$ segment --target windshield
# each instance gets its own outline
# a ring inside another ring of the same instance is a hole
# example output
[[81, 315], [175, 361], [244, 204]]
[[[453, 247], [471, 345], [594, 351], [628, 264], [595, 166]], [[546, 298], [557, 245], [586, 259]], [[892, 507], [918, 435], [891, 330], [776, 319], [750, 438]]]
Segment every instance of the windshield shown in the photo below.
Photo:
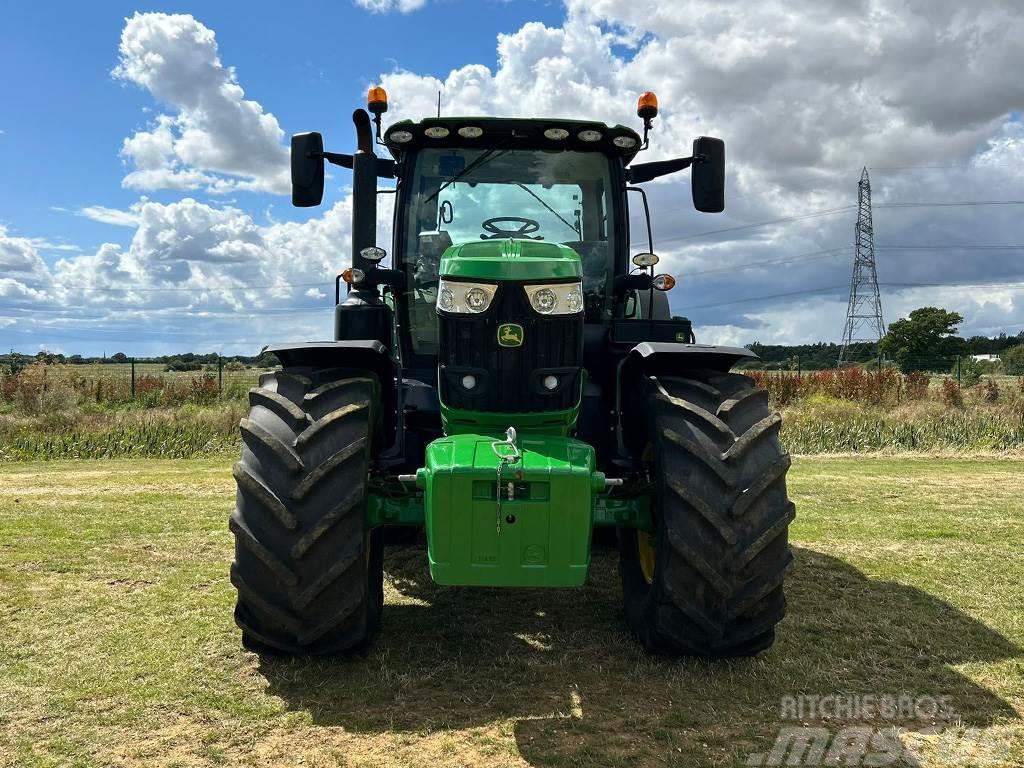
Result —
[[403, 247], [404, 263], [412, 290], [408, 297], [413, 351], [417, 354], [436, 354], [437, 337], [435, 302], [441, 253], [452, 245], [498, 238], [532, 239], [565, 244], [577, 251], [582, 258], [588, 322], [603, 319], [613, 273], [613, 216], [609, 159], [599, 152], [552, 151], [495, 148], [491, 149], [427, 149], [419, 152], [411, 182]]

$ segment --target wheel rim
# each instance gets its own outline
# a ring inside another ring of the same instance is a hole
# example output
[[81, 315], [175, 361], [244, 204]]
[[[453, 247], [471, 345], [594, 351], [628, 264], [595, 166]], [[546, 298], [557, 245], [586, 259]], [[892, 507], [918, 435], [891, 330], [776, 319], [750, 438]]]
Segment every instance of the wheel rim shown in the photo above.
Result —
[[654, 539], [647, 532], [638, 530], [636, 534], [638, 557], [642, 574], [648, 586], [653, 583], [656, 558], [656, 550], [654, 544]]
[[[643, 577], [648, 585], [653, 584], [656, 559], [656, 553], [655, 538], [646, 531], [636, 530], [636, 536], [638, 559]], [[641, 457], [644, 464], [648, 466], [650, 470], [654, 470], [654, 446], [649, 441], [645, 446]]]

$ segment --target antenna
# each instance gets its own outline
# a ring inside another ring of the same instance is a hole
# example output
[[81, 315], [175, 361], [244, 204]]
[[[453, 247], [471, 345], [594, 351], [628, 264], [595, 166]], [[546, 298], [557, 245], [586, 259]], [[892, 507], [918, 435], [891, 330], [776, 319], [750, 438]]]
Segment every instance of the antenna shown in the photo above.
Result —
[[858, 185], [858, 216], [855, 228], [855, 252], [847, 315], [842, 344], [837, 366], [850, 361], [851, 345], [859, 343], [878, 343], [886, 333], [883, 317], [877, 276], [873, 234], [870, 180], [865, 166]]
[[437, 100], [437, 117], [440, 118], [441, 116], [441, 90], [439, 90]]

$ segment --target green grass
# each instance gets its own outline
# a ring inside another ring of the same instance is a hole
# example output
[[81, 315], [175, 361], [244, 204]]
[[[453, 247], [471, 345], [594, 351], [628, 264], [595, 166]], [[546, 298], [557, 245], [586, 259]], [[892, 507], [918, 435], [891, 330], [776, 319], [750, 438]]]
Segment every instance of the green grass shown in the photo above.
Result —
[[[814, 396], [783, 409], [782, 443], [795, 454], [852, 453], [974, 453], [979, 451], [1020, 455], [1024, 450], [1024, 399], [1019, 398], [991, 405], [970, 404], [961, 410], [930, 401], [905, 404], [894, 409]], [[242, 399], [226, 399], [214, 405], [147, 409], [115, 408], [47, 413], [36, 417], [0, 413], [0, 462], [79, 458], [194, 458], [235, 453], [239, 450], [238, 420], [248, 411]]]
[[932, 401], [907, 403], [893, 407], [876, 406], [815, 395], [783, 409], [783, 424], [780, 438], [787, 449], [795, 454], [860, 453], [886, 452], [891, 453], [979, 452], [1010, 453], [1024, 451], [1024, 400], [1019, 397], [992, 406], [970, 401], [964, 408], [951, 407]]
[[240, 444], [238, 422], [247, 411], [246, 402], [238, 400], [226, 400], [215, 405], [206, 406], [186, 405], [173, 408], [155, 408], [146, 410], [112, 409], [72, 412], [59, 412], [29, 417], [0, 414], [0, 462], [86, 458], [192, 458], [237, 453]]
[[[769, 750], [781, 724], [780, 700], [787, 695], [845, 693], [947, 696], [965, 725], [1017, 740], [1009, 764], [1024, 764], [1024, 561], [1024, 462], [1008, 460], [798, 458], [789, 483], [799, 515], [792, 532], [797, 562], [788, 584], [789, 610], [773, 650], [755, 659], [716, 663], [647, 658], [623, 629], [614, 552], [596, 550], [589, 585], [577, 591], [439, 589], [429, 581], [421, 548], [390, 549], [384, 630], [365, 655], [334, 661], [270, 661], [242, 651], [232, 619], [233, 593], [226, 576], [233, 546], [225, 525], [234, 495], [228, 460], [7, 463], [0, 474], [0, 766], [459, 766], [676, 766], [743, 765], [748, 753]], [[922, 765], [939, 765], [942, 753], [934, 744], [923, 751]], [[923, 723], [902, 723], [912, 736]]]

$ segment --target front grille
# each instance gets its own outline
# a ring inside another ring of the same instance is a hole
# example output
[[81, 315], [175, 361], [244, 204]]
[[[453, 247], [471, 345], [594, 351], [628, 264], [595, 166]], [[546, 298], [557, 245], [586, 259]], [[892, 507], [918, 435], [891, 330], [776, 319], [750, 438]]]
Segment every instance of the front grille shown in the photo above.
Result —
[[[500, 284], [489, 310], [478, 315], [440, 315], [439, 320], [439, 353], [441, 401], [449, 407], [481, 411], [524, 412], [563, 410], [573, 407], [578, 399], [582, 353], [583, 315], [541, 316], [530, 307], [520, 283]], [[497, 330], [502, 323], [516, 323], [523, 327], [523, 344], [518, 347], [505, 348], [498, 345]], [[549, 374], [559, 378], [559, 387], [553, 391], [546, 391], [540, 382]], [[470, 391], [462, 386], [462, 377], [472, 373], [478, 384]]]

